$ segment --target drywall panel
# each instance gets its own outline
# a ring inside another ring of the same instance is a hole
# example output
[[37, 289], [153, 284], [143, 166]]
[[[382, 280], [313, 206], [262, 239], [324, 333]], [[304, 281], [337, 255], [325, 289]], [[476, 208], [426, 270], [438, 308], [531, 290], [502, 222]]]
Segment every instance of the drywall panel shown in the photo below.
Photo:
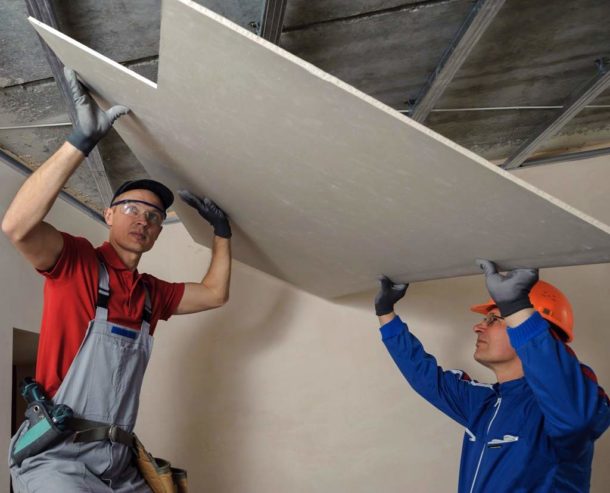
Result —
[[[321, 296], [336, 297], [373, 287], [380, 272], [408, 282], [477, 273], [474, 257], [492, 258], [507, 268], [522, 265], [539, 267], [610, 262], [610, 227], [583, 214], [505, 172], [326, 73], [194, 3], [184, 0], [163, 1], [158, 81], [157, 85], [34, 20], [33, 25], [66, 65], [73, 67], [101, 100], [126, 104], [133, 112], [116, 123], [117, 130], [150, 174], [175, 189], [184, 187], [217, 200], [229, 213], [237, 230], [233, 250], [239, 260]], [[189, 208], [178, 203], [177, 210], [193, 238], [204, 245], [211, 241], [209, 227]]]

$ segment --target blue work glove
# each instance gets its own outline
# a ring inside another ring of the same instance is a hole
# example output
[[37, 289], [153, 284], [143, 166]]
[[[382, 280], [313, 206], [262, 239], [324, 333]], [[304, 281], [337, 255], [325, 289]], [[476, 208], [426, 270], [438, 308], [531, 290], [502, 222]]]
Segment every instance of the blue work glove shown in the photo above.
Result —
[[188, 191], [184, 190], [178, 190], [178, 194], [183, 201], [190, 206], [196, 209], [201, 216], [212, 225], [215, 235], [225, 238], [231, 238], [232, 234], [229, 220], [227, 214], [210, 199], [206, 197], [200, 198]]
[[409, 284], [397, 284], [385, 275], [379, 278], [380, 286], [380, 290], [375, 299], [375, 309], [377, 316], [382, 316], [394, 312], [394, 304], [404, 297]]
[[85, 88], [78, 80], [75, 72], [71, 69], [64, 67], [64, 74], [69, 86], [70, 92], [75, 105], [76, 115], [76, 123], [74, 129], [67, 140], [87, 156], [99, 141], [109, 130], [116, 119], [130, 111], [127, 107], [120, 105], [113, 106], [108, 111], [103, 111], [92, 99]]
[[529, 295], [531, 289], [538, 280], [538, 269], [517, 269], [510, 271], [503, 275], [497, 272], [497, 268], [495, 264], [489, 260], [477, 259], [476, 263], [484, 272], [486, 279], [486, 284], [489, 294], [498, 307], [502, 316], [507, 317], [523, 309], [532, 307]]

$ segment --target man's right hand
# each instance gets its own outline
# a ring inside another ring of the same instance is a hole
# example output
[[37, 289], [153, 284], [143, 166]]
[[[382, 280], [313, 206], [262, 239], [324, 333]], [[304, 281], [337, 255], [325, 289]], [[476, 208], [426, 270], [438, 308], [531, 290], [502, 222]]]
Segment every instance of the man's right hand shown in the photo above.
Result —
[[377, 316], [381, 317], [390, 314], [394, 311], [394, 304], [404, 297], [409, 284], [399, 284], [395, 283], [388, 277], [384, 275], [379, 279], [380, 285], [380, 289], [375, 299], [375, 309]]
[[92, 99], [85, 88], [78, 80], [75, 72], [71, 69], [64, 67], [64, 74], [69, 86], [72, 98], [75, 106], [77, 119], [75, 127], [73, 131], [68, 138], [68, 142], [78, 149], [86, 156], [109, 130], [116, 119], [130, 111], [127, 107], [120, 105], [113, 106], [108, 111], [103, 111]]

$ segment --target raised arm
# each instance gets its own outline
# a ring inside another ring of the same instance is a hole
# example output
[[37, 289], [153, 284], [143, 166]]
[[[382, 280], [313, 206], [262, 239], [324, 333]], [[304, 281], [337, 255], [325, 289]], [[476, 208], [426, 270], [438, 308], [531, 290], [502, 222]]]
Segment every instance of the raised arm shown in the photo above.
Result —
[[44, 220], [61, 190], [69, 178], [95, 145], [107, 132], [117, 118], [130, 110], [123, 106], [116, 106], [107, 111], [103, 111], [95, 104], [77, 79], [75, 73], [69, 69], [65, 69], [66, 78], [69, 83], [77, 114], [77, 124], [67, 142], [25, 181], [10, 205], [2, 221], [2, 230], [21, 254], [37, 269], [47, 270], [55, 264], [63, 247], [63, 238], [58, 231]]
[[2, 221], [2, 230], [8, 237], [17, 250], [37, 269], [44, 270], [50, 269], [56, 262], [63, 247], [63, 237], [53, 226], [43, 221], [66, 181], [82, 161], [84, 156], [81, 152], [67, 142], [25, 181], [10, 205]]
[[221, 208], [208, 198], [200, 198], [187, 191], [181, 190], [177, 192], [184, 202], [196, 209], [201, 216], [213, 226], [215, 236], [212, 249], [212, 256], [209, 268], [200, 283], [186, 283], [183, 297], [174, 314], [183, 314], [194, 313], [219, 307], [228, 302], [231, 270], [231, 256], [230, 239], [232, 234], [228, 217]]
[[375, 300], [375, 308], [381, 325], [381, 333], [383, 342], [400, 371], [415, 391], [445, 414], [463, 426], [467, 426], [473, 405], [493, 392], [486, 385], [475, 385], [465, 373], [459, 370], [445, 371], [437, 363], [436, 359], [425, 351], [421, 343], [394, 312], [394, 304], [402, 298], [407, 290], [408, 284], [396, 284], [385, 276], [380, 279], [381, 288]]
[[539, 313], [535, 311], [529, 298], [529, 292], [538, 280], [538, 272], [534, 269], [517, 269], [504, 274], [498, 273], [494, 263], [479, 259], [479, 264], [485, 273], [488, 291], [506, 320], [510, 341], [521, 361], [526, 381], [536, 396], [541, 409], [545, 417], [545, 427], [550, 435], [556, 437], [569, 437], [596, 438], [610, 425], [610, 410], [608, 397], [598, 383], [592, 370], [579, 362], [574, 352], [562, 341], [551, 332], [549, 324]]

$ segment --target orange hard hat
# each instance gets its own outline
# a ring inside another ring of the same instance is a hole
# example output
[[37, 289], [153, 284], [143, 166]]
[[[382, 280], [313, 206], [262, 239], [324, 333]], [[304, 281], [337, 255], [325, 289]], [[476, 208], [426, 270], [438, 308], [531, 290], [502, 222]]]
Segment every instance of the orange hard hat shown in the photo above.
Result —
[[[541, 315], [545, 319], [562, 331], [566, 342], [571, 342], [573, 339], [573, 314], [571, 305], [566, 296], [558, 289], [545, 281], [539, 280], [533, 287], [530, 292], [529, 297], [531, 302], [534, 307]], [[474, 312], [486, 315], [490, 310], [497, 307], [492, 298], [487, 303], [473, 306], [469, 309]]]

